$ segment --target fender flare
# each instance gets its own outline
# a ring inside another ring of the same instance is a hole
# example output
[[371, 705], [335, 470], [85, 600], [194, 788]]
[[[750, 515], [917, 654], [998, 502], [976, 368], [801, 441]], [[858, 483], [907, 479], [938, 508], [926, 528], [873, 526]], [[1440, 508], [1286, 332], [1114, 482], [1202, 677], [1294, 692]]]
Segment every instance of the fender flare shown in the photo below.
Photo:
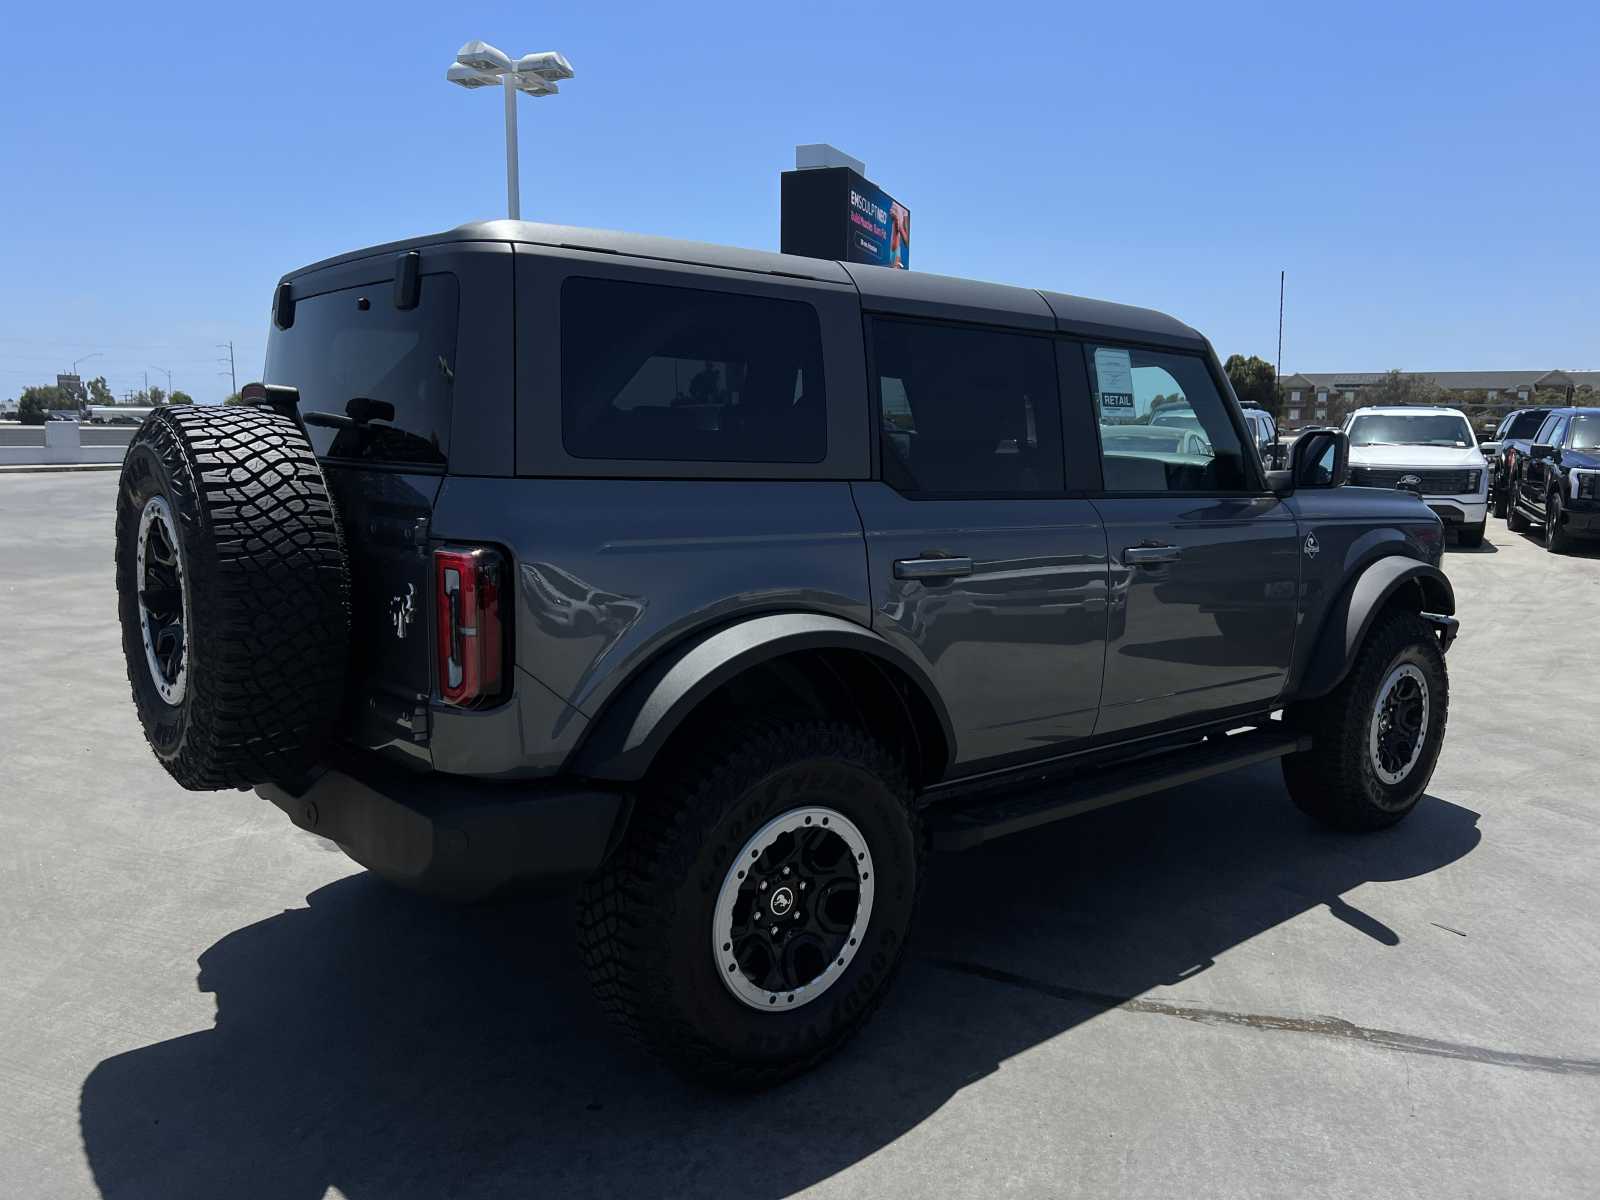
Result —
[[1349, 672], [1376, 617], [1395, 594], [1413, 583], [1422, 590], [1421, 612], [1450, 617], [1456, 612], [1453, 586], [1440, 568], [1402, 555], [1387, 555], [1370, 562], [1342, 592], [1326, 614], [1301, 684], [1292, 697], [1297, 700], [1313, 699], [1326, 694], [1339, 685]]
[[602, 710], [572, 760], [572, 769], [582, 777], [629, 782], [643, 778], [661, 747], [706, 696], [743, 671], [780, 656], [804, 650], [829, 649], [861, 652], [904, 673], [919, 690], [942, 725], [947, 765], [956, 743], [949, 715], [932, 680], [914, 660], [869, 629], [836, 616], [795, 612], [754, 616], [688, 637], [640, 670]]

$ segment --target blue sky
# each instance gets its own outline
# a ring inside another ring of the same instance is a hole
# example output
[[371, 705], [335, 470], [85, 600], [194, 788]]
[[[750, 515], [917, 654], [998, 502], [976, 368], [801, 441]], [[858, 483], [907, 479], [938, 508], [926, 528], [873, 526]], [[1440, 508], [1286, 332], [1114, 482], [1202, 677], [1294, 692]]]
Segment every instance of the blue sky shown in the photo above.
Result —
[[498, 94], [454, 89], [441, 77], [459, 43], [480, 36], [513, 53], [561, 48], [579, 71], [560, 97], [521, 105], [524, 216], [776, 249], [779, 177], [798, 142], [829, 141], [867, 161], [870, 175], [913, 210], [913, 266], [1160, 307], [1206, 331], [1221, 352], [1275, 353], [1278, 269], [1288, 270], [1285, 370], [1600, 367], [1600, 94], [1592, 60], [1600, 29], [1594, 6], [1360, 5], [1161, 5], [724, 3], [519, 5], [366, 3], [135, 6], [88, 1], [10, 9], [0, 131], [0, 396], [46, 381], [80, 354], [119, 391], [171, 367], [177, 386], [206, 401], [224, 395], [216, 344], [235, 341], [241, 383], [260, 375], [271, 288], [281, 271], [335, 252], [504, 213], [503, 138]]

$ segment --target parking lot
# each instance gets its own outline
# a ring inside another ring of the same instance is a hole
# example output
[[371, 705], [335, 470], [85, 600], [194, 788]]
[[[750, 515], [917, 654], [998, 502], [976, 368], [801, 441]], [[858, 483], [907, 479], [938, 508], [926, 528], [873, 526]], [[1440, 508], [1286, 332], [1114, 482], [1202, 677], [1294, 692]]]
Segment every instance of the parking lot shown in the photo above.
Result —
[[1600, 754], [1595, 735], [1600, 552], [1557, 557], [1493, 519], [1482, 549], [1447, 553], [1463, 631], [1451, 655], [1450, 733], [1427, 799], [1399, 829], [1366, 838], [1321, 832], [1291, 808], [1274, 766], [1179, 789], [933, 863], [920, 926], [896, 991], [869, 1028], [836, 1059], [793, 1085], [751, 1097], [712, 1095], [685, 1085], [625, 1044], [595, 1011], [571, 941], [571, 904], [559, 900], [449, 909], [390, 890], [250, 793], [183, 793], [145, 749], [129, 699], [116, 625], [111, 560], [113, 473], [0, 477], [0, 727], [8, 750], [0, 796], [0, 1195], [18, 1197], [629, 1196], [1353, 1196], [1593, 1196], [1600, 1170]]

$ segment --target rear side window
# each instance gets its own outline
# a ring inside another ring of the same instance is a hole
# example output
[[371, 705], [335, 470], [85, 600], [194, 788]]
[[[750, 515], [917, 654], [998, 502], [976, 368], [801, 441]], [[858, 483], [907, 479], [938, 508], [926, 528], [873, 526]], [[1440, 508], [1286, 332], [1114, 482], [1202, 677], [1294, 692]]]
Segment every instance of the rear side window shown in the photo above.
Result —
[[1521, 438], [1530, 437], [1536, 432], [1543, 421], [1546, 414], [1539, 412], [1525, 412], [1515, 415], [1508, 423], [1508, 427], [1503, 434], [1503, 438]]
[[882, 319], [872, 323], [884, 481], [903, 492], [943, 495], [1019, 495], [1060, 493], [1064, 487], [1060, 412], [1053, 344], [1046, 337]]
[[1242, 445], [1227, 408], [1204, 362], [1194, 356], [1111, 346], [1090, 345], [1089, 360], [1101, 444], [1106, 492], [1208, 492], [1246, 490], [1247, 480]]
[[320, 413], [351, 420], [349, 427], [338, 429], [308, 423], [307, 432], [320, 457], [399, 465], [443, 468], [448, 457], [459, 300], [457, 281], [449, 274], [423, 275], [416, 308], [396, 309], [391, 281], [296, 299], [292, 326], [270, 329], [263, 382], [298, 388], [301, 414]]
[[802, 302], [685, 288], [576, 277], [564, 281], [561, 292], [561, 391], [563, 442], [569, 455], [594, 459], [763, 463], [818, 463], [826, 455], [826, 413], [820, 328], [815, 309]]

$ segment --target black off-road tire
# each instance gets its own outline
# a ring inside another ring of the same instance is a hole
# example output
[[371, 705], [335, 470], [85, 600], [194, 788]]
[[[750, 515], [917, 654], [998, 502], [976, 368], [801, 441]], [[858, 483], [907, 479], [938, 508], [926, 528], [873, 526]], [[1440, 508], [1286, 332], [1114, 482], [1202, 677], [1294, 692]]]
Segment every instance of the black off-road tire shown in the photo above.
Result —
[[1564, 524], [1561, 492], [1553, 487], [1547, 494], [1545, 507], [1546, 517], [1543, 534], [1544, 545], [1548, 551], [1554, 554], [1565, 554], [1570, 550], [1572, 539]]
[[[1443, 655], [1432, 626], [1415, 613], [1400, 610], [1381, 616], [1369, 633], [1347, 678], [1327, 696], [1290, 708], [1287, 719], [1313, 736], [1313, 748], [1282, 759], [1282, 770], [1291, 799], [1303, 811], [1328, 827], [1349, 831], [1370, 831], [1392, 826], [1409, 814], [1426, 791], [1442, 745], [1448, 714], [1448, 679]], [[1426, 680], [1429, 709], [1428, 727], [1417, 758], [1406, 777], [1391, 785], [1379, 777], [1369, 755], [1369, 738], [1380, 688], [1395, 668], [1406, 663], [1416, 666]]]
[[[746, 725], [697, 744], [691, 759], [639, 800], [623, 844], [582, 891], [577, 938], [598, 1002], [639, 1043], [686, 1076], [716, 1086], [743, 1090], [770, 1086], [806, 1071], [839, 1048], [875, 1011], [899, 968], [922, 881], [923, 839], [900, 758], [849, 724], [799, 719]], [[829, 988], [802, 1008], [756, 1009], [738, 999], [718, 975], [722, 964], [713, 957], [712, 922], [719, 890], [748, 839], [774, 817], [816, 803], [845, 815], [865, 837], [877, 878], [871, 914], [858, 950]]]
[[1482, 545], [1486, 531], [1486, 521], [1471, 525], [1463, 525], [1458, 531], [1457, 538], [1458, 546], [1465, 548], [1476, 548]]
[[1493, 502], [1491, 508], [1491, 513], [1495, 518], [1503, 520], [1507, 518], [1509, 510], [1509, 486], [1503, 482], [1497, 485]]
[[[323, 472], [302, 430], [290, 418], [250, 406], [183, 406], [157, 410], [130, 441], [117, 496], [115, 556], [119, 611], [127, 670], [140, 723], [158, 759], [178, 783], [189, 790], [217, 790], [299, 778], [310, 766], [341, 708], [350, 638], [349, 572], [342, 535]], [[182, 689], [164, 677], [160, 684], [145, 649], [138, 566], [141, 522], [148, 505], [157, 517], [162, 506], [175, 522], [183, 604], [182, 651], [174, 657], [184, 670]]]

